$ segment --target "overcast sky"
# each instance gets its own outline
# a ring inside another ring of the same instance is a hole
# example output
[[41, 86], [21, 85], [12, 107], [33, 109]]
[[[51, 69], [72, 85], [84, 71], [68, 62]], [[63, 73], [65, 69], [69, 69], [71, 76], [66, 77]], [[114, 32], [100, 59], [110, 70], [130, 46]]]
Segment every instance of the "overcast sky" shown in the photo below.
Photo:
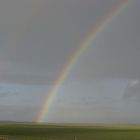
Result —
[[[57, 78], [70, 57], [79, 46], [81, 41], [95, 28], [98, 23], [112, 11], [122, 0], [37, 0], [1, 0], [0, 3], [0, 120], [30, 121], [34, 121], [38, 114], [39, 109], [48, 93], [49, 89], [53, 86], [53, 83]], [[124, 9], [107, 24], [102, 31], [97, 34], [97, 35], [88, 46], [84, 53], [80, 57], [76, 64], [68, 75], [56, 96], [45, 120], [47, 122], [51, 122], [90, 123], [140, 123], [140, 112], [139, 108], [140, 104], [140, 29], [140, 17], [139, 0], [129, 0], [127, 6], [124, 6]]]

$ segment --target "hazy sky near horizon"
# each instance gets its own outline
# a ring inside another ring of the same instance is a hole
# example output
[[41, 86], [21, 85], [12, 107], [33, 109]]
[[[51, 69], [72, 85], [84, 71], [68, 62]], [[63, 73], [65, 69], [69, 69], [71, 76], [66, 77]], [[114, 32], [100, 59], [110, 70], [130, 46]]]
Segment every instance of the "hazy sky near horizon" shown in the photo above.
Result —
[[[91, 31], [95, 28], [97, 23], [113, 9], [118, 4], [123, 0], [37, 0], [1, 0], [0, 3], [0, 120], [29, 121], [35, 121], [41, 105], [48, 94], [49, 89], [53, 86], [53, 83], [57, 78], [70, 57], [79, 46], [80, 42], [86, 38]], [[140, 104], [140, 29], [140, 21], [139, 10], [140, 1], [136, 0], [129, 0], [127, 6], [116, 16], [104, 28], [91, 42], [84, 53], [80, 57], [76, 64], [70, 72], [57, 94], [46, 118], [46, 122], [95, 123], [140, 123], [140, 112], [139, 108]]]

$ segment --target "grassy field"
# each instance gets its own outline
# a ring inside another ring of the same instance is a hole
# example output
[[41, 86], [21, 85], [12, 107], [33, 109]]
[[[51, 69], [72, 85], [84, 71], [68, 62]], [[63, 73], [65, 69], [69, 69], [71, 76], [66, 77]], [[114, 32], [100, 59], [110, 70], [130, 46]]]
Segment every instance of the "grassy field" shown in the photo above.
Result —
[[86, 126], [62, 125], [45, 125], [25, 124], [1, 124], [0, 127], [0, 140], [2, 139], [1, 136], [4, 135], [8, 135], [8, 137], [12, 139], [23, 140], [140, 140], [140, 126], [132, 125], [134, 126], [128, 125], [106, 125]]

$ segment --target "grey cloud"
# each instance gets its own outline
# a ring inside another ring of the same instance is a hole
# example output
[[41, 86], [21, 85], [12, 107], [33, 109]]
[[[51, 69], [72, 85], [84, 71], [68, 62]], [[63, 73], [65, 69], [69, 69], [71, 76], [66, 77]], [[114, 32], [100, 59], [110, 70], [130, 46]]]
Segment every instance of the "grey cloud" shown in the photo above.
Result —
[[0, 94], [0, 98], [6, 97], [10, 94], [7, 92], [1, 92]]
[[12, 74], [8, 75], [10, 74], [6, 74], [4, 75], [0, 75], [1, 81], [1, 82], [6, 83], [11, 83], [15, 84], [14, 83], [26, 85], [47, 85], [52, 84], [52, 77], [43, 76], [37, 75], [16, 75]]
[[136, 79], [140, 79], [140, 60], [139, 62], [140, 56], [140, 49], [139, 45], [140, 31], [139, 25], [140, 23], [140, 19], [138, 15], [139, 8], [138, 6], [139, 2], [135, 1], [131, 6], [131, 4], [123, 11], [122, 9], [122, 13], [114, 18], [102, 31], [101, 33], [98, 33], [98, 35], [88, 47], [76, 65], [75, 71], [73, 73], [73, 79], [86, 80], [101, 79], [111, 78]]
[[[45, 98], [50, 88], [48, 85], [53, 83], [60, 72], [68, 62], [68, 60], [79, 46], [80, 42], [83, 41], [96, 26], [95, 25], [113, 9], [122, 0], [71, 0], [26, 0], [22, 1], [18, 0], [1, 0], [0, 3], [0, 73], [0, 84], [6, 83], [7, 87], [11, 84], [15, 84], [16, 86], [7, 90], [1, 90], [2, 96], [0, 104], [0, 119], [25, 120], [34, 120], [39, 108], [39, 106]], [[116, 16], [97, 35], [78, 60], [65, 81], [57, 95], [55, 100], [47, 116], [49, 121], [86, 122], [138, 122], [139, 118], [139, 102], [136, 103], [132, 102], [129, 103], [122, 100], [123, 93], [127, 83], [126, 81], [137, 79], [140, 80], [140, 50], [139, 46], [140, 28], [139, 9], [140, 1], [133, 1]], [[129, 85], [125, 91], [124, 98], [132, 98], [132, 91], [137, 98], [138, 97], [139, 85], [131, 87]], [[46, 87], [35, 87], [38, 85], [46, 85]], [[116, 79], [114, 83], [112, 79]], [[25, 88], [25, 85], [30, 87]], [[19, 96], [15, 95], [16, 92]]]
[[12, 92], [0, 92], [0, 98], [3, 98], [15, 95], [17, 96], [19, 94], [15, 92], [10, 93]]
[[[123, 107], [122, 104], [120, 108], [119, 109], [116, 105], [108, 103], [99, 103], [98, 101], [98, 104], [93, 104], [88, 106], [84, 104], [82, 106], [81, 104], [75, 105], [76, 104], [70, 106], [64, 107], [66, 106], [58, 106], [54, 108], [52, 107], [47, 116], [46, 121], [53, 122], [60, 122], [81, 123], [85, 122], [83, 123], [137, 123], [139, 119], [139, 112], [138, 110], [137, 112], [138, 107], [136, 107], [137, 109], [131, 109], [135, 106], [132, 107], [132, 105], [130, 106], [127, 103], [127, 107]], [[119, 102], [116, 102], [116, 104], [119, 104]], [[128, 106], [131, 107], [128, 110]]]
[[126, 100], [131, 100], [131, 99], [135, 101], [140, 101], [140, 83], [139, 82], [133, 85], [129, 84], [131, 85], [128, 85], [123, 96], [123, 99]]
[[29, 0], [22, 1], [14, 0], [2, 0], [0, 3], [0, 30], [1, 32], [0, 36], [2, 44], [1, 43], [0, 59], [1, 59], [0, 63], [3, 67], [0, 72], [1, 82], [9, 82], [27, 84], [41, 84], [52, 83], [57, 76], [63, 68], [64, 64], [66, 64], [69, 58], [78, 47], [81, 40], [83, 38], [91, 31], [100, 20], [100, 19], [106, 15], [111, 11], [112, 7], [115, 7], [120, 1], [113, 0], [101, 1], [97, 0], [95, 1], [89, 0], [85, 2], [84, 0], [71, 1], [67, 0], [39, 0], [41, 1]]
[[23, 106], [17, 105], [19, 106], [15, 105], [0, 105], [0, 113], [1, 111], [0, 116], [1, 120], [5, 120], [8, 121], [6, 120], [13, 121], [28, 121], [26, 120], [30, 121], [34, 121], [35, 119], [36, 114], [37, 116], [36, 111], [38, 108], [35, 106], [29, 106], [23, 105], [25, 106], [21, 105]]

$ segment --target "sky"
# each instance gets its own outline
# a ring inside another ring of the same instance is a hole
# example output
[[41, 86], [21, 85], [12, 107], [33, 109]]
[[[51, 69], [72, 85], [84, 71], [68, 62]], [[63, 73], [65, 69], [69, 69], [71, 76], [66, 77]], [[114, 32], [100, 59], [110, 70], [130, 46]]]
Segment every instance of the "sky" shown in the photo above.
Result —
[[[80, 43], [82, 40], [86, 40], [87, 37], [100, 21], [110, 13], [122, 0], [47, 0], [1, 0], [0, 3], [0, 120], [3, 121], [7, 120], [14, 121], [35, 121], [38, 114], [43, 103], [55, 81], [74, 52], [80, 47]], [[61, 86], [55, 97], [47, 115], [44, 121], [51, 123], [140, 123], [140, 113], [139, 109], [140, 103], [140, 41], [140, 19], [139, 15], [140, 11], [139, 7], [140, 1], [136, 0], [128, 0], [128, 4], [104, 27], [88, 45], [87, 49], [81, 55]]]

